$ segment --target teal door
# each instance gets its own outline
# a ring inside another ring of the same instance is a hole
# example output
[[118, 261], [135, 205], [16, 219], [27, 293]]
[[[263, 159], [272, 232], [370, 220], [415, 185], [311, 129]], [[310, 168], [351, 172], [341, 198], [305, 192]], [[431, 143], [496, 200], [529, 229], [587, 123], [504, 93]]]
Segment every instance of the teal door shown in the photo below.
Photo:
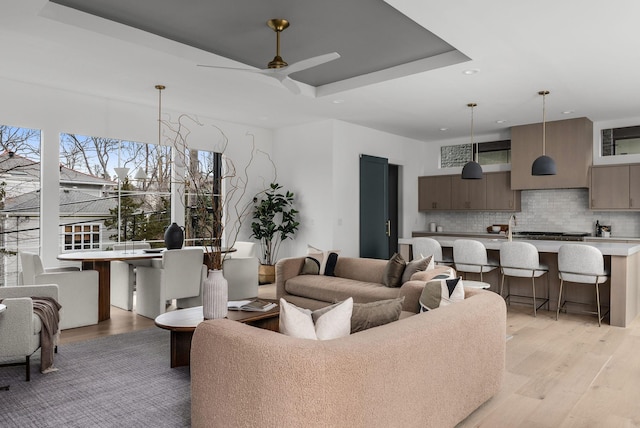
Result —
[[390, 259], [389, 249], [390, 241], [389, 234], [388, 193], [389, 179], [388, 174], [389, 168], [388, 159], [365, 155], [360, 155], [360, 257], [384, 259]]

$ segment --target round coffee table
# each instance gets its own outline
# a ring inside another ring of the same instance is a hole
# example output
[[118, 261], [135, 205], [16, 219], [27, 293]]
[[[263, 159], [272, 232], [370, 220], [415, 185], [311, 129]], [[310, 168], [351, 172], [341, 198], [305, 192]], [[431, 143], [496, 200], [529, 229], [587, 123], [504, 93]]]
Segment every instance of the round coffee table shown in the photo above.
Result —
[[[171, 368], [190, 365], [190, 355], [191, 343], [194, 331], [199, 324], [204, 321], [202, 306], [180, 309], [164, 313], [155, 318], [155, 325], [161, 328], [171, 331]], [[228, 311], [227, 319], [240, 322], [257, 327], [274, 331], [279, 331], [279, 305], [274, 308], [265, 312], [233, 311]]]

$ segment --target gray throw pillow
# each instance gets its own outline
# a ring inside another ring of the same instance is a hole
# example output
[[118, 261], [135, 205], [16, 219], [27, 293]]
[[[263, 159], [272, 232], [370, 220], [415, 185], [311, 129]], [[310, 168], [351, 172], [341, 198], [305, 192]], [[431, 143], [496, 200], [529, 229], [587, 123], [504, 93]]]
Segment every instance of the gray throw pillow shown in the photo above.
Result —
[[408, 263], [407, 264], [404, 270], [401, 281], [402, 284], [410, 280], [412, 275], [417, 272], [426, 270], [433, 256], [429, 256], [424, 258], [414, 260]]
[[353, 333], [389, 323], [398, 320], [401, 314], [404, 300], [404, 296], [400, 298], [384, 300], [367, 303], [353, 303], [351, 322], [351, 333]]
[[318, 275], [320, 270], [320, 263], [314, 258], [310, 257], [306, 257], [303, 266], [301, 270], [300, 275]]
[[388, 287], [398, 287], [402, 285], [401, 281], [402, 277], [405, 267], [406, 263], [402, 256], [398, 253], [394, 253], [390, 260], [388, 261], [384, 271], [383, 278], [383, 284]]

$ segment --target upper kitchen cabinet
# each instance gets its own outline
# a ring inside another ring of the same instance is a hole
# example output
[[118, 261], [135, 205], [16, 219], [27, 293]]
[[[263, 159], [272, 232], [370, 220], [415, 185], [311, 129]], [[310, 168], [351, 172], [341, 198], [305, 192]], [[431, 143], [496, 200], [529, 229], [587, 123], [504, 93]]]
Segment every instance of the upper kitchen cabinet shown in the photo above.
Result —
[[452, 188], [451, 183], [451, 176], [448, 175], [444, 176], [427, 176], [419, 177], [418, 190], [419, 194], [418, 197], [419, 211], [440, 210], [446, 210], [451, 209], [451, 192]]
[[518, 190], [512, 190], [511, 185], [511, 173], [507, 171], [503, 172], [489, 173], [485, 173], [486, 187], [486, 203], [487, 209], [499, 211], [520, 211], [521, 207], [521, 192]]
[[631, 165], [623, 165], [597, 166], [591, 167], [590, 206], [591, 210], [616, 210], [620, 209], [633, 210], [640, 210], [640, 165], [635, 164]]
[[481, 210], [486, 209], [486, 184], [485, 179], [462, 179], [460, 175], [451, 176], [451, 208], [457, 210]]
[[530, 189], [581, 188], [589, 188], [589, 169], [592, 164], [593, 156], [593, 124], [587, 117], [545, 123], [546, 125], [546, 154], [555, 160], [557, 168], [557, 175], [547, 176], [531, 176], [531, 165], [536, 158], [542, 155], [542, 123], [511, 127], [511, 152], [512, 156], [511, 181], [511, 188], [515, 190]]

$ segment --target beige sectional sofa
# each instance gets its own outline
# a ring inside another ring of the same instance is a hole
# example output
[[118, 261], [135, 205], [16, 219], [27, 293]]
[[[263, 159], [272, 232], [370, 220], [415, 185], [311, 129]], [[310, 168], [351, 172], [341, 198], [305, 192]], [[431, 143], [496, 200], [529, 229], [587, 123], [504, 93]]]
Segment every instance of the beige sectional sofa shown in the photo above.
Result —
[[191, 357], [192, 427], [367, 427], [453, 427], [496, 393], [502, 383], [505, 361], [506, 310], [503, 298], [487, 290], [468, 290], [463, 301], [334, 340], [320, 341], [294, 338], [225, 319], [205, 321], [198, 326], [193, 337]]
[[437, 275], [450, 272], [455, 273], [452, 267], [444, 266], [438, 266], [434, 269], [414, 274], [411, 281], [406, 282], [399, 288], [383, 286], [383, 278], [387, 261], [376, 259], [339, 257], [335, 269], [335, 276], [313, 275], [300, 275], [305, 257], [281, 259], [276, 265], [276, 294], [278, 299], [282, 298], [296, 305], [314, 310], [348, 298], [353, 297], [355, 303], [365, 303], [379, 300], [390, 299], [405, 296], [403, 311], [417, 312], [419, 307], [418, 300], [425, 282]]

